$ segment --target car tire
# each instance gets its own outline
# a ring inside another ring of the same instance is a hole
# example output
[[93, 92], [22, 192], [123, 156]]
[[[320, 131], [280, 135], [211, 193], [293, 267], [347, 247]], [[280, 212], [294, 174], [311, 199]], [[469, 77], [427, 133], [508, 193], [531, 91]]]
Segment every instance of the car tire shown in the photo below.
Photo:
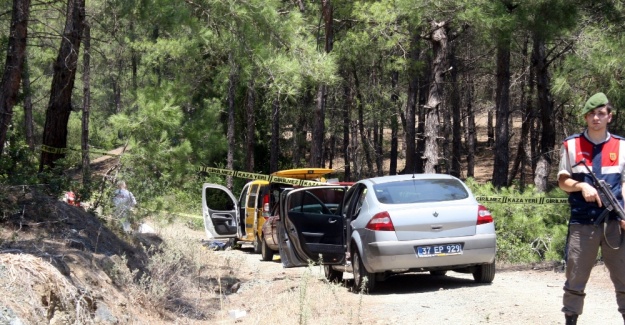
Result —
[[263, 261], [269, 261], [273, 260], [274, 252], [269, 247], [264, 239], [261, 236], [261, 256]]
[[375, 274], [369, 273], [364, 266], [362, 259], [358, 251], [354, 250], [352, 253], [352, 263], [353, 273], [354, 279], [352, 288], [354, 292], [363, 292], [365, 293], [370, 292], [374, 289], [375, 285]]
[[333, 269], [331, 265], [323, 265], [324, 269], [324, 273], [326, 278], [329, 282], [338, 283], [342, 281], [343, 279], [343, 273], [344, 272]]
[[256, 235], [254, 240], [253, 243], [253, 253], [256, 254], [260, 254], [261, 252], [261, 241], [258, 235]]
[[494, 279], [496, 271], [495, 263], [493, 261], [493, 263], [481, 265], [477, 266], [476, 270], [472, 273], [474, 278], [475, 282], [480, 283], [491, 283]]
[[433, 276], [445, 276], [447, 272], [447, 270], [433, 270], [435, 271], [430, 271], [430, 274]]

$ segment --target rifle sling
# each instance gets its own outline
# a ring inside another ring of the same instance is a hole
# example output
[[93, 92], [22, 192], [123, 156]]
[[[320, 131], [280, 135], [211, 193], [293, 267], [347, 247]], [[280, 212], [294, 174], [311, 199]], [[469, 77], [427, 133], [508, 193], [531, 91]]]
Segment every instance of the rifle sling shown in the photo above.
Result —
[[[604, 239], [607, 245], [612, 249], [616, 250], [620, 248], [623, 243], [623, 233], [621, 229], [620, 222], [617, 224], [619, 231], [620, 236], [620, 240], [619, 244], [615, 247], [612, 246], [609, 242], [606, 235], [606, 232], [609, 218], [604, 217], [602, 221], [603, 221], [603, 231]], [[602, 213], [602, 215], [606, 212], [610, 213], [607, 209]]]

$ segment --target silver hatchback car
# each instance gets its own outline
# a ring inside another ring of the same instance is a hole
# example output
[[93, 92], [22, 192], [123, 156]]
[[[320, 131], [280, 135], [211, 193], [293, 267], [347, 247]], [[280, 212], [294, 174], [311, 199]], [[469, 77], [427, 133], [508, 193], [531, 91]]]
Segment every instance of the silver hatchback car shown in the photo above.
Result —
[[307, 265], [310, 261], [319, 262], [324, 265], [326, 278], [332, 281], [342, 281], [344, 272], [352, 272], [354, 277], [353, 287], [355, 291], [374, 289], [376, 282], [385, 280], [390, 275], [407, 272], [429, 272], [433, 275], [445, 275], [448, 270], [472, 274], [475, 281], [481, 283], [491, 283], [495, 275], [496, 235], [494, 221], [488, 209], [478, 203], [468, 187], [460, 179], [444, 174], [415, 174], [377, 177], [358, 181], [345, 193], [342, 205], [337, 210], [325, 207], [319, 191], [335, 191], [334, 196], [345, 191], [345, 187], [302, 188], [284, 193], [280, 214], [284, 216], [278, 226], [280, 253], [284, 267]]

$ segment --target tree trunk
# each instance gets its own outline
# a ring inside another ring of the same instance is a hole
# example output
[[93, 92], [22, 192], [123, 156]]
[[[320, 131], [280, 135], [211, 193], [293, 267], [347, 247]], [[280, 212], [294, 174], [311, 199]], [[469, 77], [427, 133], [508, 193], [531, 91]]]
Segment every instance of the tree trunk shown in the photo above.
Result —
[[462, 141], [462, 137], [461, 133], [462, 129], [461, 125], [460, 92], [460, 85], [458, 81], [458, 71], [453, 44], [451, 49], [452, 53], [450, 57], [451, 59], [451, 80], [452, 90], [450, 103], [451, 107], [452, 131], [451, 129], [452, 139], [452, 151], [450, 156], [449, 173], [450, 174], [456, 177], [461, 177], [461, 169]]
[[[270, 164], [269, 168], [271, 173], [278, 171], [278, 162], [279, 154], [280, 124], [279, 120], [280, 114], [280, 105], [278, 97], [274, 99], [272, 106], [272, 118], [270, 148]], [[295, 134], [292, 135], [295, 137]]]
[[434, 22], [430, 23], [433, 30], [430, 39], [432, 46], [433, 53], [432, 78], [429, 89], [428, 101], [425, 106], [426, 111], [425, 126], [425, 147], [424, 156], [425, 160], [424, 173], [436, 173], [439, 165], [439, 130], [440, 126], [439, 115], [439, 110], [443, 95], [444, 84], [443, 75], [447, 69], [447, 39], [446, 22]]
[[321, 167], [322, 154], [325, 130], [325, 112], [326, 90], [326, 86], [322, 84], [319, 87], [317, 95], [317, 99], [314, 111], [312, 123], [313, 124], [312, 139], [309, 161], [309, 167]]
[[[229, 78], [228, 92], [227, 96], [228, 108], [227, 136], [228, 148], [226, 166], [227, 169], [232, 170], [234, 169], [234, 155], [236, 142], [235, 141], [235, 97], [236, 93], [235, 89], [238, 77], [238, 67], [234, 61], [232, 52], [229, 56], [230, 69]], [[231, 190], [233, 189], [233, 176], [227, 176], [226, 183], [227, 188]]]
[[509, 122], [510, 100], [509, 90], [510, 88], [510, 43], [507, 39], [501, 41], [497, 49], [497, 69], [496, 76], [497, 80], [496, 95], [496, 105], [495, 144], [493, 153], [494, 159], [492, 183], [496, 188], [507, 186], [509, 162], [509, 149], [508, 145], [509, 139]]
[[467, 73], [467, 80], [468, 78], [466, 93], [467, 108], [466, 117], [466, 133], [467, 169], [467, 173], [466, 178], [474, 177], [475, 163], [475, 155], [477, 148], [477, 140], [476, 131], [475, 114], [473, 108], [472, 102], [473, 98], [473, 82], [472, 73]]
[[374, 119], [374, 142], [375, 154], [376, 160], [375, 158], [377, 176], [383, 176], [384, 172], [383, 165], [383, 136], [384, 124], [381, 119]]
[[13, 112], [13, 108], [16, 103], [21, 83], [22, 73], [26, 52], [27, 34], [30, 0], [13, 0], [12, 14], [5, 66], [0, 86], [0, 155], [3, 153], [9, 127], [12, 121]]
[[393, 71], [391, 76], [392, 90], [391, 100], [392, 106], [391, 119], [390, 124], [391, 130], [391, 139], [390, 158], [389, 175], [397, 175], [398, 146], [398, 128], [399, 128], [397, 115], [398, 111], [397, 102], [398, 104], [399, 98], [397, 91], [397, 87], [399, 76], [398, 71]]
[[535, 169], [537, 161], [534, 157], [538, 157], [537, 152], [538, 135], [537, 126], [537, 111], [534, 98], [535, 90], [535, 69], [532, 63], [530, 66], [528, 80], [528, 95], [526, 99], [526, 104], [529, 114], [529, 119], [528, 123], [529, 129], [529, 136], [528, 141], [525, 141], [525, 150], [527, 154], [527, 159], [525, 163], [530, 171], [533, 173]]
[[[426, 115], [427, 109], [426, 107], [429, 94], [429, 87], [430, 83], [433, 78], [432, 73], [432, 69], [422, 69], [422, 75], [420, 75], [420, 80], [417, 86], [418, 92], [418, 100], [416, 109], [417, 123], [415, 139], [416, 143], [416, 149], [414, 167], [413, 169], [415, 173], [423, 173], [425, 168], [425, 150], [426, 142], [425, 131]], [[426, 66], [433, 66], [432, 58], [428, 56]]]
[[310, 130], [310, 125], [311, 115], [307, 114], [307, 108], [313, 105], [314, 97], [307, 91], [306, 94], [300, 103], [301, 107], [300, 112], [296, 112], [295, 116], [291, 118], [295, 123], [291, 123], [292, 145], [292, 150], [291, 161], [293, 167], [302, 167], [308, 165], [307, 158], [307, 154], [310, 150], [310, 144], [308, 138], [308, 130]]
[[84, 31], [84, 35], [83, 72], [83, 96], [82, 119], [81, 150], [82, 154], [82, 171], [83, 187], [89, 188], [91, 181], [89, 149], [89, 128], [90, 104], [90, 49], [91, 51], [90, 42], [90, 25], [85, 22]]
[[414, 173], [416, 164], [417, 155], [416, 144], [416, 120], [415, 122], [419, 80], [419, 73], [417, 70], [420, 50], [418, 46], [420, 39], [419, 32], [415, 28], [411, 28], [411, 41], [408, 59], [408, 63], [409, 81], [407, 95], [407, 101], [405, 111], [405, 123], [404, 127], [405, 133], [405, 166], [402, 173], [407, 174]]
[[304, 13], [306, 8], [305, 7], [303, 1], [304, 0], [294, 0], [296, 3], [301, 13]]
[[25, 55], [23, 68], [22, 73], [22, 91], [23, 95], [24, 117], [24, 126], [26, 141], [31, 151], [34, 152], [35, 150], [35, 142], [33, 116], [32, 93], [30, 80], [29, 65], [26, 55]]
[[[139, 55], [134, 47], [130, 47], [131, 59], [131, 78], [132, 86], [131, 93], [133, 94], [133, 98], [137, 98], [136, 97], [138, 86], [137, 75], [138, 71], [139, 59], [140, 61]], [[135, 30], [134, 21], [131, 19], [129, 28], [130, 34], [130, 38], [131, 42], [136, 41], [136, 34]]]
[[360, 144], [358, 142], [358, 131], [359, 121], [352, 120], [350, 126], [351, 134], [350, 138], [351, 142], [350, 149], [351, 147], [351, 153], [353, 169], [353, 178], [357, 180], [362, 179], [363, 177], [362, 157]]
[[367, 165], [367, 175], [373, 172], [373, 165], [368, 138], [364, 126], [364, 99], [361, 92], [359, 80], [357, 74], [355, 66], [353, 71], [355, 91], [358, 101], [357, 107], [358, 111], [358, 128], [360, 136], [362, 148], [364, 154], [365, 162]]
[[[313, 136], [309, 162], [311, 167], [322, 167], [323, 147], [325, 131], [325, 115], [327, 91], [327, 87], [324, 83], [319, 86], [317, 97], [317, 103], [315, 107], [313, 122]], [[331, 53], [333, 46], [333, 7], [330, 0], [322, 0], [322, 16], [324, 20], [325, 36], [325, 44], [324, 49], [326, 53]]]
[[[333, 132], [329, 139], [329, 142], [328, 149], [323, 151], [326, 153], [323, 163], [322, 161], [322, 166], [326, 166], [326, 158], [327, 160], [327, 165], [329, 169], [333, 169], [334, 167], [334, 160], [336, 152], [336, 148], [337, 138], [336, 136]], [[330, 120], [334, 121], [335, 119], [334, 118], [330, 118]]]
[[[532, 112], [532, 107], [531, 100], [525, 99], [532, 97], [526, 92], [526, 81], [533, 82], [528, 77], [521, 80], [520, 88], [521, 90], [520, 102], [523, 109], [521, 128], [520, 140], [517, 147], [517, 151], [512, 166], [507, 184], [512, 184], [517, 174], [520, 170], [520, 190], [523, 191], [525, 187], [525, 180], [526, 176], [525, 171], [525, 163], [528, 156], [528, 152], [526, 149], [529, 141], [527, 141], [532, 120], [531, 116]], [[523, 59], [521, 63], [521, 70], [526, 70], [528, 65], [526, 59], [528, 56], [528, 40], [525, 40], [523, 48]]]
[[255, 130], [256, 132], [255, 123], [255, 116], [256, 94], [255, 89], [254, 78], [251, 78], [248, 84], [247, 91], [246, 116], [247, 117], [246, 124], [246, 137], [245, 141], [246, 155], [246, 161], [245, 165], [246, 171], [250, 172], [254, 172], [254, 164], [255, 156], [254, 158], [255, 141]]
[[487, 114], [487, 147], [489, 148], [494, 148], [495, 128], [493, 124], [494, 117], [492, 108], [489, 108]]
[[[350, 109], [352, 102], [352, 92], [348, 82], [344, 82], [343, 87], [344, 98], [343, 105], [343, 145], [344, 167], [344, 177], [345, 181], [351, 181], [351, 162], [352, 162], [350, 150]], [[348, 79], [346, 71], [344, 74], [346, 80]]]
[[533, 60], [536, 70], [538, 108], [540, 112], [542, 129], [539, 152], [539, 161], [537, 167], [534, 181], [537, 190], [543, 192], [548, 190], [548, 179], [552, 161], [550, 153], [554, 150], [555, 142], [555, 120], [553, 117], [553, 100], [550, 91], [550, 74], [549, 74], [544, 41], [535, 35], [534, 42]]
[[65, 157], [67, 141], [67, 125], [72, 108], [71, 103], [72, 92], [74, 85], [81, 38], [83, 34], [85, 14], [85, 0], [68, 0], [66, 22], [58, 55], [54, 64], [50, 99], [46, 113], [46, 120], [43, 133], [42, 151], [39, 171], [44, 171], [44, 166], [52, 168], [56, 160]]

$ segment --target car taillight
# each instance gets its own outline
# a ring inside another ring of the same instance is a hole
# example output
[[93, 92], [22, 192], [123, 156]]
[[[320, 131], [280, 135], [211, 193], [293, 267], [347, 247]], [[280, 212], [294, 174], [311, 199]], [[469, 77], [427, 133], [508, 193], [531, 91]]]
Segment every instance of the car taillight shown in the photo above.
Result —
[[393, 223], [388, 212], [385, 211], [375, 214], [367, 224], [366, 229], [377, 231], [395, 231]]
[[479, 204], [478, 208], [477, 221], [477, 225], [485, 224], [493, 222], [493, 218], [489, 210], [485, 207]]
[[262, 204], [263, 209], [262, 214], [265, 219], [266, 219], [269, 217], [270, 211], [269, 212], [270, 208], [269, 199], [270, 199], [269, 194], [267, 194], [263, 196], [263, 206]]

